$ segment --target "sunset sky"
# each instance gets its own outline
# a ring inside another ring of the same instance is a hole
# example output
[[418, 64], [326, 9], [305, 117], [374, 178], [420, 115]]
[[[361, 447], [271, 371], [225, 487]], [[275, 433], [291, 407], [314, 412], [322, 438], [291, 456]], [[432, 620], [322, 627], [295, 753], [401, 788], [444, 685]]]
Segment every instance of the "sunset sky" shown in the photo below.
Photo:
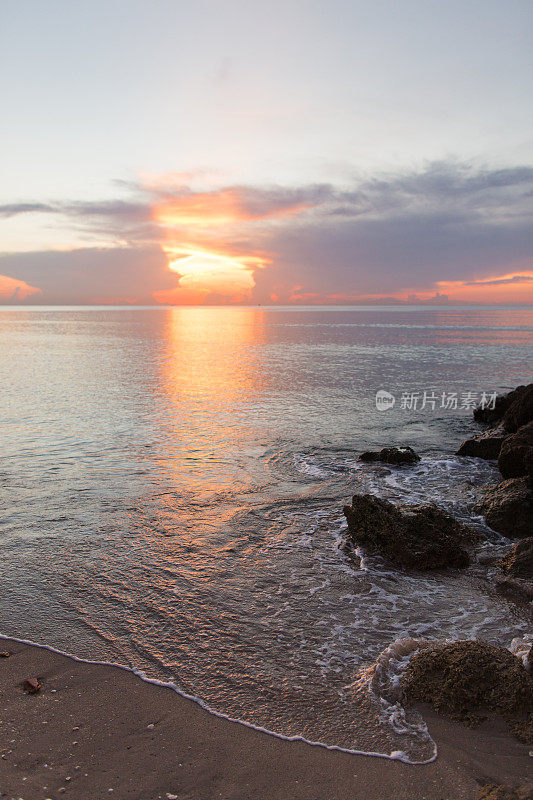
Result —
[[10, 304], [163, 303], [343, 304], [401, 302], [533, 303], [533, 106], [531, 99], [533, 4], [528, 0], [268, 0], [153, 0], [94, 0], [90, 4], [63, 0], [5, 0], [0, 5], [0, 79], [2, 99], [0, 209], [0, 302]]

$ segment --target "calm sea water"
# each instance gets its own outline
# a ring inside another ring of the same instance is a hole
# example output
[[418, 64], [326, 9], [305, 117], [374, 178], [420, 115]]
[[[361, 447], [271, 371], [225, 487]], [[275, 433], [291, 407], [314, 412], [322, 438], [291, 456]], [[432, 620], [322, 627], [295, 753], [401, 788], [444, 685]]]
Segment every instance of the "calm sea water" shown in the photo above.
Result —
[[[521, 308], [375, 308], [238, 308], [5, 308], [0, 310], [1, 437], [0, 490], [0, 632], [52, 646], [82, 658], [113, 661], [174, 684], [217, 711], [278, 733], [351, 749], [389, 754], [400, 750], [413, 761], [431, 758], [433, 746], [418, 715], [405, 716], [393, 702], [373, 694], [368, 683], [376, 657], [398, 637], [477, 638], [503, 644], [528, 630], [526, 615], [489, 591], [481, 567], [426, 575], [397, 573], [378, 559], [339, 549], [345, 530], [342, 507], [355, 491], [370, 491], [393, 499], [432, 500], [483, 528], [471, 510], [481, 485], [499, 476], [493, 464], [453, 456], [460, 442], [474, 430], [470, 409], [402, 408], [401, 393], [477, 393], [505, 390], [532, 379], [533, 310]], [[356, 462], [362, 449], [409, 443], [424, 456], [417, 467], [384, 470]], [[381, 388], [398, 397], [393, 410], [377, 412], [374, 395]], [[509, 544], [487, 531], [493, 547]]]

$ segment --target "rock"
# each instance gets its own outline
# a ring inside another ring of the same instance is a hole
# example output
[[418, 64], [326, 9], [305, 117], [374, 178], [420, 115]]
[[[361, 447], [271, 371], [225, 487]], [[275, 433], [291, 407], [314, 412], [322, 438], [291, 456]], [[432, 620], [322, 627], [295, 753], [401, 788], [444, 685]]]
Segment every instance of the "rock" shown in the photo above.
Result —
[[529, 487], [533, 490], [533, 451], [529, 451], [524, 458], [524, 463], [528, 479]]
[[11, 656], [11, 652], [7, 650], [3, 650], [1, 651], [0, 652], [0, 658], [7, 658]]
[[511, 549], [498, 563], [501, 569], [507, 574], [513, 577], [525, 578], [529, 578], [533, 579], [533, 535], [515, 544]]
[[533, 581], [516, 579], [512, 577], [502, 579], [496, 579], [495, 586], [498, 592], [514, 602], [529, 603], [533, 602]]
[[443, 510], [434, 505], [395, 506], [388, 501], [371, 495], [354, 495], [351, 506], [344, 507], [350, 538], [355, 542], [380, 553], [402, 567], [418, 569], [436, 569], [444, 567], [466, 567], [469, 563], [469, 555], [464, 545], [477, 543], [481, 537], [476, 531], [461, 524]]
[[525, 785], [521, 787], [514, 788], [504, 785], [499, 786], [492, 784], [488, 784], [483, 787], [481, 792], [478, 796], [478, 800], [533, 800], [533, 784]]
[[514, 432], [518, 430], [529, 423], [533, 422], [533, 383], [523, 387], [518, 387], [522, 391], [515, 390], [515, 395], [512, 401], [506, 410], [503, 417], [503, 425], [507, 431]]
[[507, 478], [514, 477], [519, 477], [526, 474], [528, 470], [526, 463], [526, 457], [529, 460], [533, 451], [533, 421], [521, 427], [517, 431], [506, 438], [502, 444], [498, 460], [498, 467], [503, 476]]
[[494, 530], [512, 538], [533, 536], [533, 496], [528, 484], [528, 479], [524, 477], [509, 479], [485, 490], [483, 499], [476, 505], [476, 511], [484, 516], [488, 525]]
[[456, 454], [462, 456], [476, 457], [486, 459], [497, 459], [499, 455], [501, 447], [504, 441], [509, 435], [502, 426], [498, 426], [479, 433], [464, 441], [461, 445]]
[[522, 394], [526, 388], [525, 386], [517, 386], [513, 391], [506, 394], [499, 394], [494, 404], [494, 408], [483, 408], [480, 406], [474, 409], [474, 419], [478, 422], [485, 422], [491, 425], [501, 421], [506, 411]]
[[380, 461], [380, 453], [376, 451], [365, 451], [361, 453], [358, 459], [360, 461], [367, 462]]
[[505, 395], [497, 395], [494, 409], [479, 406], [473, 409], [474, 420], [492, 425], [501, 421], [507, 411], [514, 402], [519, 399], [527, 387], [525, 385], [521, 385]]
[[374, 451], [364, 451], [359, 457], [359, 461], [371, 462], [372, 461], [378, 461], [393, 464], [412, 464], [420, 461], [420, 456], [409, 446], [403, 447], [392, 447], [384, 448], [378, 452]]
[[506, 649], [480, 642], [460, 641], [447, 644], [437, 644], [416, 653], [411, 660], [401, 680], [403, 702], [426, 702], [432, 705], [436, 711], [472, 727], [480, 723], [487, 711], [501, 714], [507, 721], [517, 737], [526, 743], [533, 743], [533, 679], [520, 660]]
[[35, 678], [30, 678], [23, 681], [22, 687], [26, 693], [31, 694], [35, 694], [39, 692], [41, 688], [40, 682]]

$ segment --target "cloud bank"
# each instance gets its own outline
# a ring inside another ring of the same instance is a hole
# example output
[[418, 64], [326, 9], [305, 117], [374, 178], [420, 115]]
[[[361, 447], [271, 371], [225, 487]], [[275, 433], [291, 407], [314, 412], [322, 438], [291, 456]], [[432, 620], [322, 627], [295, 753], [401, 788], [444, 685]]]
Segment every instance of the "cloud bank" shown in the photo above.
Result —
[[13, 202], [0, 207], [0, 217], [8, 225], [11, 219], [40, 214], [82, 232], [89, 246], [73, 250], [0, 254], [0, 274], [27, 285], [34, 291], [0, 296], [0, 302], [51, 303], [131, 302], [144, 303], [167, 302], [377, 302], [385, 297], [393, 300], [436, 300], [495, 302], [533, 302], [533, 167], [491, 169], [453, 162], [437, 162], [415, 171], [367, 177], [347, 176], [345, 185], [315, 184], [294, 187], [237, 185], [215, 187], [203, 184], [205, 176], [167, 175], [127, 186], [131, 198], [93, 202]]

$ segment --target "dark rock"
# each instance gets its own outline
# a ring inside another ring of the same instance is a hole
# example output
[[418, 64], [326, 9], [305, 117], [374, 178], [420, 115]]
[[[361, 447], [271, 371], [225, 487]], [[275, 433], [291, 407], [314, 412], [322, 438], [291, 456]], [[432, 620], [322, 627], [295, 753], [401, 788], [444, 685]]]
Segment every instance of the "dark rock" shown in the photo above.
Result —
[[524, 477], [509, 479], [485, 490], [484, 497], [476, 507], [477, 512], [484, 515], [487, 523], [492, 529], [511, 538], [533, 536], [533, 496], [528, 484], [528, 479]]
[[359, 461], [363, 461], [367, 462], [378, 461], [391, 464], [412, 464], [420, 461], [420, 456], [408, 445], [403, 447], [392, 447], [384, 448], [378, 452], [374, 451], [364, 451], [359, 457]]
[[528, 580], [523, 580], [509, 577], [504, 579], [496, 579], [495, 583], [495, 587], [498, 592], [507, 598], [513, 601], [518, 601], [529, 605], [533, 600], [533, 582]]
[[523, 387], [519, 387], [522, 391], [514, 390], [519, 393], [513, 399], [511, 403], [506, 410], [503, 417], [503, 425], [507, 431], [514, 432], [518, 430], [529, 423], [533, 422], [533, 383]]
[[432, 705], [436, 711], [472, 727], [480, 723], [487, 711], [501, 714], [510, 725], [518, 738], [526, 743], [533, 743], [533, 680], [520, 659], [504, 648], [473, 641], [461, 641], [448, 644], [437, 644], [421, 650], [413, 656], [401, 680], [403, 698], [405, 702], [426, 702]]
[[526, 474], [528, 478], [528, 482], [531, 489], [533, 489], [533, 451], [529, 451], [524, 458], [524, 463], [526, 471]]
[[495, 400], [494, 409], [478, 406], [473, 411], [474, 420], [492, 425], [501, 421], [508, 410], [515, 400], [518, 400], [526, 389], [526, 386], [522, 385], [504, 395], [498, 395]]
[[365, 495], [354, 495], [351, 506], [344, 506], [350, 537], [355, 542], [380, 553], [402, 567], [418, 569], [435, 569], [445, 567], [466, 567], [469, 563], [469, 555], [464, 545], [477, 543], [481, 537], [476, 531], [463, 525], [437, 506], [431, 505], [417, 505], [398, 507], [383, 499], [365, 493]]
[[358, 459], [359, 461], [368, 462], [380, 461], [380, 453], [376, 451], [365, 451], [361, 453]]
[[22, 687], [26, 693], [31, 694], [35, 694], [39, 692], [41, 688], [40, 682], [35, 678], [30, 678], [23, 681]]
[[499, 455], [502, 444], [509, 435], [502, 426], [498, 426], [479, 433], [468, 439], [463, 442], [457, 452], [457, 455], [463, 456], [476, 457], [486, 459], [497, 459]]
[[533, 421], [521, 427], [521, 428], [514, 433], [508, 436], [502, 444], [498, 460], [498, 466], [503, 476], [508, 478], [513, 477], [518, 477], [526, 474], [528, 469], [526, 465], [526, 457], [529, 458], [533, 452]]
[[513, 546], [509, 552], [498, 562], [502, 570], [509, 575], [513, 577], [533, 579], [533, 536], [522, 540]]

